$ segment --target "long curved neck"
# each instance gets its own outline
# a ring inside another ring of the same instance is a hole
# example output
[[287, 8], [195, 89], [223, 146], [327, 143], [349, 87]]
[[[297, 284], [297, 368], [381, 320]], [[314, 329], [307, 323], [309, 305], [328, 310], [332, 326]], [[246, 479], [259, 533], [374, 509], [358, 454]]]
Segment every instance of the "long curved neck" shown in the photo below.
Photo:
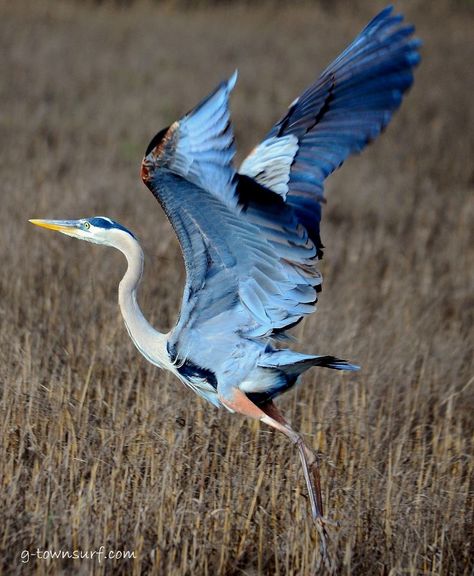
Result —
[[141, 353], [151, 362], [159, 367], [167, 368], [169, 364], [169, 356], [167, 352], [167, 335], [155, 330], [144, 317], [137, 301], [137, 291], [139, 283], [142, 277], [144, 256], [140, 244], [129, 234], [121, 234], [120, 242], [116, 246], [126, 257], [128, 265], [127, 270], [119, 285], [118, 296], [119, 304], [127, 330], [132, 340]]

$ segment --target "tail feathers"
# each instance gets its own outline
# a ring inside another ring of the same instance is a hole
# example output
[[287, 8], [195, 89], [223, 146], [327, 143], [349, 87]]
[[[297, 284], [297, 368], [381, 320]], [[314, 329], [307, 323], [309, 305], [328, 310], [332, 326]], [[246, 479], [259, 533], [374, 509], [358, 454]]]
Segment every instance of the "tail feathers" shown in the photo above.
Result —
[[360, 370], [359, 366], [333, 356], [306, 355], [288, 350], [278, 350], [266, 355], [259, 363], [260, 367], [272, 368], [276, 368], [282, 371], [289, 376], [298, 376], [313, 366], [319, 366], [338, 370], [355, 371]]
[[358, 371], [360, 368], [360, 366], [348, 362], [342, 359], [332, 356], [317, 356], [314, 361], [313, 366], [320, 366], [338, 370], [354, 371]]

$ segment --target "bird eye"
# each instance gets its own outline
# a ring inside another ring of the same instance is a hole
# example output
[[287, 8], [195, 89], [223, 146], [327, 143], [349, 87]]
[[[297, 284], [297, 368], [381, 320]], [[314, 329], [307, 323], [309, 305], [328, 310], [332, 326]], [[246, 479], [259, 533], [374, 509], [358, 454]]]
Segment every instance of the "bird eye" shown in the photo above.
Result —
[[86, 220], [83, 224], [83, 228], [86, 230], [89, 230], [90, 228], [90, 223], [87, 221]]

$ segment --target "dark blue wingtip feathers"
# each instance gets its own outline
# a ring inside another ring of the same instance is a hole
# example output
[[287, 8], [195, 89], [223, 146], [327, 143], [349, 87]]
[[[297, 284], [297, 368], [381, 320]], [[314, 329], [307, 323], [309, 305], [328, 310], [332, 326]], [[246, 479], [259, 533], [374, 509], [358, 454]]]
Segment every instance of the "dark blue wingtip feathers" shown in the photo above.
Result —
[[325, 178], [341, 165], [350, 154], [359, 152], [378, 136], [388, 125], [394, 113], [400, 106], [404, 95], [413, 83], [414, 69], [421, 60], [419, 50], [423, 42], [413, 36], [415, 29], [413, 25], [404, 23], [403, 14], [393, 14], [394, 8], [390, 4], [371, 20], [348, 47], [326, 68], [317, 81], [308, 88], [290, 107], [286, 115], [272, 128], [266, 139], [292, 134], [298, 138], [299, 149], [291, 167], [286, 202], [293, 207], [298, 218], [305, 227], [318, 249], [318, 254], [322, 255], [319, 225], [321, 214], [321, 200]]

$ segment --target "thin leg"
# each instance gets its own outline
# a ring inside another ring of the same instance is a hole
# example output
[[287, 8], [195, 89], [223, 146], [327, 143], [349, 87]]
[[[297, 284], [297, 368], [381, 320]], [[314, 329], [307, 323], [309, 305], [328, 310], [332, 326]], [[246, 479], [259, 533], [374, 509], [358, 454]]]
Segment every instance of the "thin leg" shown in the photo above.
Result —
[[310, 498], [313, 518], [316, 520], [324, 517], [321, 490], [320, 476], [318, 462], [313, 452], [304, 442], [302, 437], [296, 432], [291, 427], [272, 401], [260, 407], [269, 419], [265, 417], [260, 420], [274, 427], [274, 420], [284, 428], [277, 428], [286, 435], [297, 445]]
[[265, 423], [276, 428], [274, 423], [277, 422], [281, 427], [277, 428], [290, 438], [297, 446], [299, 451], [301, 462], [310, 500], [313, 519], [320, 537], [321, 549], [322, 555], [327, 566], [330, 567], [330, 560], [328, 554], [327, 545], [329, 538], [325, 525], [327, 521], [324, 517], [321, 492], [320, 473], [317, 459], [313, 452], [304, 442], [303, 438], [296, 432], [292, 428], [271, 400], [266, 404], [261, 406], [262, 411], [268, 416], [261, 419]]
[[325, 526], [326, 521], [323, 516], [323, 509], [320, 484], [320, 476], [317, 460], [313, 452], [304, 442], [302, 438], [289, 424], [271, 401], [261, 406], [257, 406], [248, 398], [246, 394], [237, 388], [233, 388], [231, 400], [218, 396], [222, 403], [234, 411], [253, 418], [258, 419], [285, 434], [298, 448], [310, 499], [312, 515], [321, 538], [321, 547], [323, 556], [327, 561], [327, 547], [328, 535]]

